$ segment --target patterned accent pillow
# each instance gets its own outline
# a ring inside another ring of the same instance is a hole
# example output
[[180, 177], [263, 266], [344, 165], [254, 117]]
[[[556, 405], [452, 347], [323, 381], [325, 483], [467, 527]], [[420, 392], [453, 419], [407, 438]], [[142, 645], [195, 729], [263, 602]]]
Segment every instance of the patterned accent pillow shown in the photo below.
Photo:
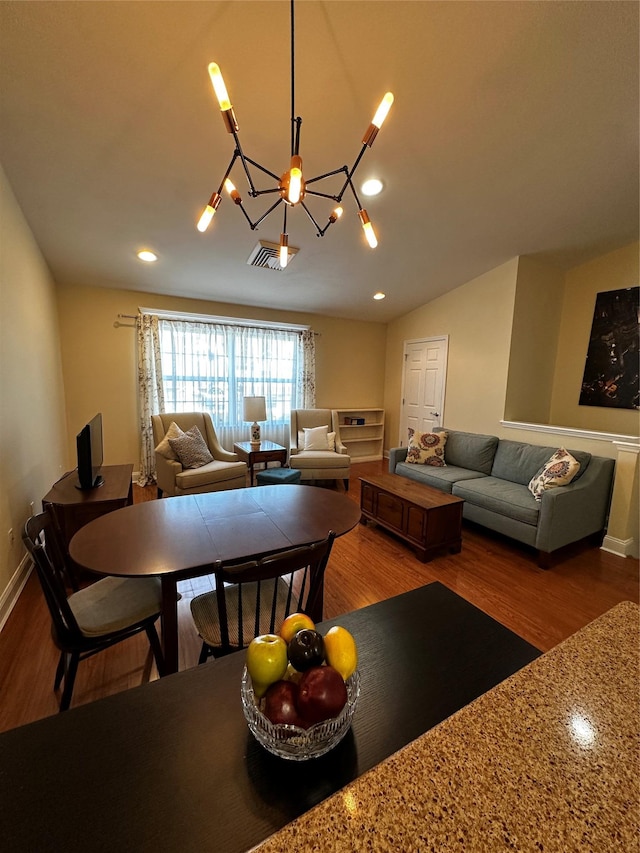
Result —
[[158, 454], [169, 460], [178, 461], [178, 458], [175, 452], [172, 448], [169, 442], [171, 438], [178, 438], [184, 434], [181, 428], [179, 428], [175, 422], [172, 422], [163, 438], [155, 449]]
[[528, 485], [529, 490], [537, 501], [541, 501], [544, 490], [569, 484], [580, 470], [580, 464], [565, 448], [559, 448], [530, 481]]
[[407, 463], [423, 464], [435, 467], [446, 467], [445, 456], [445, 446], [449, 434], [445, 431], [436, 433], [426, 432], [417, 432], [409, 427], [408, 434], [409, 441], [406, 460]]
[[179, 438], [169, 439], [169, 443], [176, 454], [178, 459], [184, 468], [198, 468], [214, 460], [197, 426], [195, 425], [190, 429], [182, 434]]

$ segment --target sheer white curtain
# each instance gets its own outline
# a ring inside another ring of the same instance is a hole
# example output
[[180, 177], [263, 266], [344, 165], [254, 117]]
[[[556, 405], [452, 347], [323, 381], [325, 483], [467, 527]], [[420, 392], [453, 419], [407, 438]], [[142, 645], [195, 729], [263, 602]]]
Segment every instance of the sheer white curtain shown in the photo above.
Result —
[[[143, 467], [147, 456], [146, 468], [141, 474], [149, 483], [153, 465], [149, 464], [144, 421], [150, 425], [151, 413], [160, 412], [210, 411], [220, 443], [230, 451], [235, 441], [249, 440], [249, 424], [242, 420], [244, 396], [264, 396], [266, 400], [267, 420], [262, 426], [262, 437], [288, 447], [290, 410], [294, 408], [306, 408], [315, 406], [315, 336], [311, 330], [296, 330], [165, 319], [143, 314], [139, 321], [139, 369], [140, 403], [143, 437]], [[161, 393], [156, 389], [160, 376]]]

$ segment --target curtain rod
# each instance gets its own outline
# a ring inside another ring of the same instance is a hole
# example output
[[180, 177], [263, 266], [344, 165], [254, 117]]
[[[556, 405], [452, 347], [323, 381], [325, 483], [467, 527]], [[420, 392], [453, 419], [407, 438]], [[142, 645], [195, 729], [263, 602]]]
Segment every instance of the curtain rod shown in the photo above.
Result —
[[[281, 325], [268, 322], [252, 321], [240, 320], [236, 321], [236, 318], [222, 318], [218, 317], [211, 319], [188, 319], [178, 316], [160, 316], [164, 312], [160, 312], [159, 319], [174, 320], [182, 322], [201, 323], [213, 323], [217, 322], [226, 325], [239, 326], [245, 328], [271, 328], [283, 330], [301, 331], [308, 330], [313, 331], [307, 326], [300, 326], [292, 324], [283, 324]], [[136, 320], [139, 315], [132, 315], [119, 313], [114, 324], [115, 328], [125, 325], [117, 321], [121, 319], [131, 319]], [[313, 336], [321, 336], [321, 333], [313, 332]], [[149, 314], [154, 312], [148, 311], [142, 311], [141, 313]]]

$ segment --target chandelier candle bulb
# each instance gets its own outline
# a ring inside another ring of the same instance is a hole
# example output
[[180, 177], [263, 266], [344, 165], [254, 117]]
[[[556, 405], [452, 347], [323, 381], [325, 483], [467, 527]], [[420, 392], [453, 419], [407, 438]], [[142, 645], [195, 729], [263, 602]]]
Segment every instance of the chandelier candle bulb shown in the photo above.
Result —
[[279, 258], [281, 267], [284, 268], [287, 266], [288, 260], [288, 234], [281, 234], [280, 243], [280, 254]]
[[201, 232], [205, 232], [207, 229], [222, 199], [222, 198], [216, 191], [212, 196], [209, 202], [202, 213], [197, 225], [197, 229]]
[[365, 236], [370, 247], [372, 248], [376, 248], [378, 244], [377, 238], [374, 231], [368, 215], [366, 209], [361, 209], [358, 214], [360, 218]]
[[342, 207], [336, 207], [332, 212], [329, 217], [329, 219], [332, 224], [336, 222], [342, 215], [343, 211]]
[[238, 191], [233, 183], [227, 178], [225, 181], [224, 186], [234, 203], [238, 205], [242, 203], [242, 199]]
[[211, 62], [208, 67], [209, 74], [221, 111], [229, 111], [232, 107], [228, 94], [219, 66], [215, 62]]
[[375, 140], [377, 134], [388, 114], [394, 100], [394, 96], [391, 92], [387, 92], [383, 98], [376, 112], [372, 121], [363, 138], [362, 143], [370, 148]]

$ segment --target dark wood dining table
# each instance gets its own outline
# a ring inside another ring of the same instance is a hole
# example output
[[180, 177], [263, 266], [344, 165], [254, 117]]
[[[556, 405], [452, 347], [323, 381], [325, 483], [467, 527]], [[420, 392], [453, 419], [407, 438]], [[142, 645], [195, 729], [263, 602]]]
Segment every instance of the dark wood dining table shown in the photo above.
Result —
[[355, 527], [361, 516], [358, 505], [343, 494], [329, 489], [305, 485], [274, 485], [166, 498], [142, 503], [116, 510], [89, 523], [75, 534], [69, 546], [70, 556], [77, 565], [94, 573], [123, 577], [160, 577], [162, 585], [162, 639], [166, 674], [177, 672], [178, 666], [177, 583], [182, 580], [211, 573], [217, 560], [228, 565], [323, 539], [332, 529], [338, 537]]
[[297, 763], [271, 755], [252, 737], [241, 707], [240, 682], [246, 655], [242, 651], [49, 718], [0, 734], [0, 848], [4, 851], [47, 851], [119, 853], [126, 851], [243, 853], [257, 844], [461, 709], [539, 656], [538, 650], [440, 583], [431, 584], [321, 623], [321, 634], [337, 623], [351, 632], [358, 643], [361, 694], [352, 725], [344, 740], [324, 757]]

